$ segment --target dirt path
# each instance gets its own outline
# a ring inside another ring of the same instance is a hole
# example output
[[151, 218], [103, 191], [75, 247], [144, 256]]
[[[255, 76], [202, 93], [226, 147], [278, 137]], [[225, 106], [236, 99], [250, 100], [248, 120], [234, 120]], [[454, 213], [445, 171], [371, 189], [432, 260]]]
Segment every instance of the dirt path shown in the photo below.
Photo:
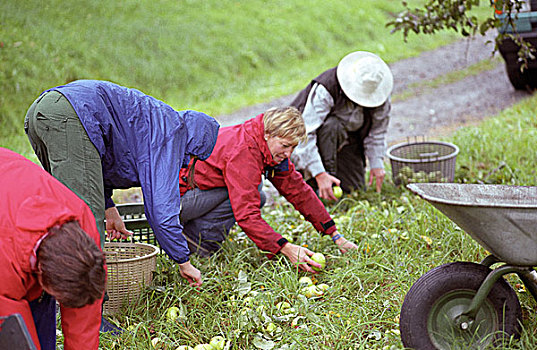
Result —
[[[490, 35], [461, 40], [433, 51], [426, 52], [417, 57], [401, 60], [390, 65], [394, 76], [393, 103], [387, 141], [391, 144], [416, 137], [424, 137], [430, 140], [446, 135], [460, 127], [477, 123], [487, 117], [495, 115], [504, 109], [529, 96], [527, 92], [514, 90], [507, 77], [503, 63], [499, 63], [494, 68], [475, 75], [468, 75], [464, 78], [453, 83], [431, 87], [427, 82], [450, 73], [463, 70], [481, 61], [491, 59], [492, 43], [485, 44], [494, 37], [492, 33]], [[295, 94], [279, 98], [269, 102], [247, 107], [230, 114], [216, 117], [223, 126], [237, 124], [273, 106], [287, 105]]]

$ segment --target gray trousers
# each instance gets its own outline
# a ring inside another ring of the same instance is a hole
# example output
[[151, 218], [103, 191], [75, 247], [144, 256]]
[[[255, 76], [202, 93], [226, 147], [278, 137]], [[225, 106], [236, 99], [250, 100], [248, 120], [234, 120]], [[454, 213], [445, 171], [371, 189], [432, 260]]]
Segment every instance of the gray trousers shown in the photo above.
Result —
[[[192, 254], [196, 254], [204, 257], [208, 257], [220, 249], [223, 242], [225, 240], [236, 221], [233, 212], [230, 202], [227, 188], [216, 188], [209, 190], [202, 190], [197, 188], [187, 191], [181, 198], [181, 207], [180, 220], [183, 226], [183, 233], [188, 243], [189, 248]], [[260, 208], [266, 203], [266, 196], [262, 189], [262, 184], [258, 187], [261, 197]]]
[[[360, 139], [359, 132], [348, 132], [343, 123], [339, 118], [329, 116], [317, 131], [317, 145], [324, 167], [327, 172], [341, 180], [341, 188], [347, 193], [357, 189], [363, 189], [365, 186], [365, 159], [363, 145], [363, 140]], [[307, 181], [314, 189], [318, 189], [314, 178]]]
[[103, 175], [100, 155], [88, 136], [76, 113], [71, 105], [63, 95], [55, 91], [51, 91], [41, 96], [30, 106], [25, 118], [25, 129], [32, 147], [44, 169], [69, 188], [88, 204], [94, 215], [101, 239], [101, 247], [103, 247], [105, 234], [104, 224], [105, 208]]

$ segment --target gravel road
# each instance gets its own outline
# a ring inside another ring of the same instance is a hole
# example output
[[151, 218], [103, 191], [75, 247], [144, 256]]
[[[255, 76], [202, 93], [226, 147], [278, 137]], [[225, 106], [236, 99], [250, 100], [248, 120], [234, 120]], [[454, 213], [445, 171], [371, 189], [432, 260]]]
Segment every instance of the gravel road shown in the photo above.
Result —
[[[494, 38], [493, 33], [461, 40], [433, 51], [426, 52], [416, 57], [403, 60], [390, 64], [394, 77], [393, 103], [387, 141], [392, 144], [417, 137], [431, 140], [448, 134], [458, 128], [477, 123], [485, 118], [495, 115], [522, 99], [531, 96], [528, 92], [514, 90], [508, 79], [503, 62], [496, 64], [493, 69], [473, 75], [467, 74], [464, 78], [450, 84], [426, 84], [436, 78], [465, 69], [484, 60], [491, 60], [493, 44], [486, 42]], [[292, 94], [270, 101], [241, 109], [233, 113], [215, 117], [223, 126], [234, 125], [262, 112], [273, 106], [287, 105], [296, 94]]]

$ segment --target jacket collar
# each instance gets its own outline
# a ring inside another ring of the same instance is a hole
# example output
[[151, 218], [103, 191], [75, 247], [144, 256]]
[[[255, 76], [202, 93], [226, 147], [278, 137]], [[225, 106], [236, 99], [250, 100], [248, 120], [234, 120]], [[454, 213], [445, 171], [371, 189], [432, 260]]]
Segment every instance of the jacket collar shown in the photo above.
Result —
[[257, 144], [259, 149], [263, 156], [263, 163], [264, 167], [274, 167], [278, 165], [274, 160], [268, 146], [267, 142], [264, 137], [264, 127], [263, 118], [264, 114], [260, 114], [244, 122], [244, 127], [246, 132], [251, 135]]

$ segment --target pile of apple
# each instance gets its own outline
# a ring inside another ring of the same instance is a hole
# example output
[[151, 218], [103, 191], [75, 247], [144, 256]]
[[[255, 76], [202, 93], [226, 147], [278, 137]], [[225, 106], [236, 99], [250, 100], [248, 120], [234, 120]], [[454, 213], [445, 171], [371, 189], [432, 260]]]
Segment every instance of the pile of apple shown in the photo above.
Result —
[[398, 177], [403, 184], [414, 183], [439, 182], [447, 182], [447, 178], [443, 176], [442, 171], [436, 171], [428, 172], [422, 171], [414, 172], [413, 169], [408, 166], [404, 166], [399, 170]]

